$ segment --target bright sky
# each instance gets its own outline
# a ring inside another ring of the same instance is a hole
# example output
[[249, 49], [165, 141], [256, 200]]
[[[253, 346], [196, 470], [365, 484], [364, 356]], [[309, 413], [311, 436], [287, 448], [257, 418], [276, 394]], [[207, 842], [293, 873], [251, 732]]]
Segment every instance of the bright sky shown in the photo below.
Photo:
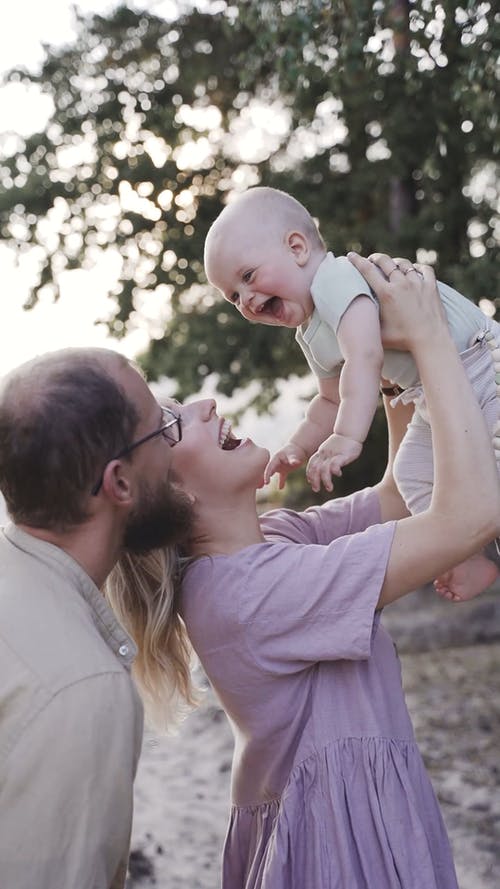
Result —
[[[36, 353], [66, 346], [91, 345], [109, 345], [132, 357], [146, 347], [147, 335], [139, 330], [120, 341], [110, 338], [105, 323], [95, 325], [96, 319], [104, 319], [112, 313], [112, 302], [105, 296], [114, 279], [112, 266], [101, 266], [88, 271], [75, 271], [64, 274], [60, 280], [61, 296], [57, 304], [47, 297], [28, 313], [22, 307], [29, 292], [30, 268], [26, 260], [17, 265], [13, 253], [0, 243], [0, 267], [2, 271], [2, 284], [0, 326], [0, 375]], [[0, 73], [18, 65], [36, 69], [44, 57], [43, 44], [60, 45], [71, 41], [74, 36], [72, 6], [85, 13], [95, 12], [106, 13], [117, 4], [116, 0], [52, 0], [46, 3], [35, 0], [17, 0], [2, 8], [2, 26], [0, 30]], [[51, 106], [34, 90], [30, 93], [22, 85], [14, 84], [0, 89], [0, 134], [17, 133], [24, 135], [39, 130], [44, 124]], [[171, 19], [182, 2], [174, 0], [135, 0], [134, 7], [146, 7], [150, 11]]]
[[[99, 269], [67, 273], [61, 283], [62, 298], [55, 304], [50, 300], [42, 301], [33, 311], [25, 312], [22, 307], [28, 293], [30, 269], [26, 261], [17, 265], [13, 253], [0, 244], [0, 261], [2, 272], [1, 316], [0, 333], [0, 374], [36, 353], [69, 345], [111, 345], [131, 355], [140, 344], [135, 340], [120, 344], [109, 338], [104, 324], [96, 326], [94, 322], [96, 318], [106, 317], [110, 307], [105, 295], [110, 281], [110, 270]], [[19, 64], [36, 68], [43, 58], [43, 43], [60, 44], [71, 40], [73, 35], [70, 0], [52, 0], [48, 3], [41, 3], [37, 0], [17, 0], [6, 5], [2, 12], [2, 27], [0, 31], [0, 72]], [[0, 89], [0, 131], [26, 134], [44, 125], [48, 108], [37, 94], [29, 94], [20, 84]], [[97, 0], [79, 0], [75, 6], [84, 11], [105, 11], [111, 4]]]

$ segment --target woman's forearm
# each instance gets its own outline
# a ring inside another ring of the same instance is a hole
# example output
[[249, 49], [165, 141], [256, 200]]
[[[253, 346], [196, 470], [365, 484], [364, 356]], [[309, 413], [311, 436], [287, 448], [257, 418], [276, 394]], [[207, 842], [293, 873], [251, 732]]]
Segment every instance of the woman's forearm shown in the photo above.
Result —
[[434, 484], [430, 507], [423, 513], [398, 522], [379, 605], [384, 605], [432, 579], [479, 550], [500, 532], [500, 499], [498, 475], [492, 447], [484, 419], [447, 328], [438, 326], [427, 343], [415, 342], [413, 350], [423, 385], [432, 430], [434, 465]]
[[457, 533], [469, 535], [473, 551], [484, 544], [496, 534], [500, 509], [499, 481], [492, 445], [485, 421], [454, 344], [446, 326], [441, 335], [436, 334], [435, 342], [414, 351], [423, 386], [432, 429], [434, 461], [434, 483], [431, 508], [439, 514], [445, 514]]
[[[500, 531], [500, 488], [492, 446], [485, 422], [451, 337], [435, 285], [434, 275], [430, 267], [422, 267], [423, 276], [398, 274], [391, 274], [391, 281], [381, 281], [377, 272], [369, 269], [370, 263], [360, 263], [357, 267], [372, 285], [379, 298], [382, 312], [390, 313], [392, 330], [397, 346], [411, 351], [416, 361], [423, 386], [431, 425], [434, 462], [434, 485], [430, 506], [422, 514], [403, 519], [397, 523], [380, 601], [382, 605], [427, 582], [479, 550]], [[387, 276], [395, 262], [386, 256], [376, 260]]]

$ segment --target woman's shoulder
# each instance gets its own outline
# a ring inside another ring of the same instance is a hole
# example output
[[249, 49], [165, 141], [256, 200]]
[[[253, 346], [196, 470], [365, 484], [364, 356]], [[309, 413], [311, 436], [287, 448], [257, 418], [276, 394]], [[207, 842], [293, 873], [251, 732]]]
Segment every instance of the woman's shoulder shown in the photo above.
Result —
[[323, 504], [299, 512], [291, 509], [276, 509], [263, 514], [260, 519], [261, 528], [267, 540], [308, 544], [312, 543], [327, 544], [339, 537], [363, 531], [370, 526], [380, 522], [380, 504], [377, 492], [371, 488], [367, 488], [346, 497], [333, 499]]

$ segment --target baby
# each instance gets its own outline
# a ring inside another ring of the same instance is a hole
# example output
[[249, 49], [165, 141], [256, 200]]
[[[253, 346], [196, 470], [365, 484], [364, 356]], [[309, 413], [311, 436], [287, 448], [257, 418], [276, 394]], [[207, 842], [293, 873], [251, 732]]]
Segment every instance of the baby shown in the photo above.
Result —
[[[333, 475], [340, 476], [342, 468], [359, 457], [377, 406], [381, 378], [384, 394], [393, 395], [392, 406], [414, 402], [415, 410], [394, 464], [394, 476], [410, 513], [423, 512], [431, 498], [433, 478], [432, 443], [423, 395], [414, 361], [408, 353], [383, 348], [377, 302], [371, 290], [347, 257], [336, 257], [328, 251], [312, 217], [298, 201], [286, 193], [271, 188], [259, 187], [250, 189], [228, 205], [211, 226], [205, 244], [205, 268], [208, 279], [248, 321], [295, 328], [297, 340], [318, 382], [318, 393], [312, 400], [302, 422], [288, 441], [271, 459], [266, 469], [265, 481], [278, 472], [282, 488], [289, 472], [307, 462], [307, 478], [316, 492], [322, 483], [331, 492]], [[450, 329], [478, 398], [492, 436], [499, 431], [500, 398], [500, 325], [486, 317], [475, 304], [441, 282], [439, 289]], [[494, 561], [481, 552], [435, 581], [437, 592], [455, 601], [472, 598], [492, 583], [500, 571]], [[419, 273], [417, 268], [405, 259], [396, 264], [388, 277]], [[500, 437], [497, 446], [500, 461]]]

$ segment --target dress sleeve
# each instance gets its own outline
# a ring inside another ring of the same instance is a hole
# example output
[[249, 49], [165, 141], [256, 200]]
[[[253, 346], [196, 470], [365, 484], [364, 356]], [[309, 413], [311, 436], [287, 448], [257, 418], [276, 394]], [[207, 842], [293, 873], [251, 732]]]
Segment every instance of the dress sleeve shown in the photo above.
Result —
[[380, 502], [377, 492], [371, 488], [367, 488], [348, 496], [330, 500], [323, 504], [309, 508], [302, 512], [284, 509], [277, 509], [263, 514], [260, 519], [261, 527], [267, 540], [280, 540], [298, 543], [310, 543], [327, 544], [337, 538], [364, 530], [372, 525], [380, 523]]
[[395, 522], [372, 526], [365, 531], [335, 540], [327, 546], [312, 544], [301, 546], [279, 543], [263, 545], [249, 556], [246, 584], [239, 596], [239, 622], [252, 657], [259, 660], [261, 668], [270, 672], [284, 673], [295, 672], [319, 661], [343, 659], [364, 659], [370, 656], [375, 611], [384, 579], [395, 527]]

